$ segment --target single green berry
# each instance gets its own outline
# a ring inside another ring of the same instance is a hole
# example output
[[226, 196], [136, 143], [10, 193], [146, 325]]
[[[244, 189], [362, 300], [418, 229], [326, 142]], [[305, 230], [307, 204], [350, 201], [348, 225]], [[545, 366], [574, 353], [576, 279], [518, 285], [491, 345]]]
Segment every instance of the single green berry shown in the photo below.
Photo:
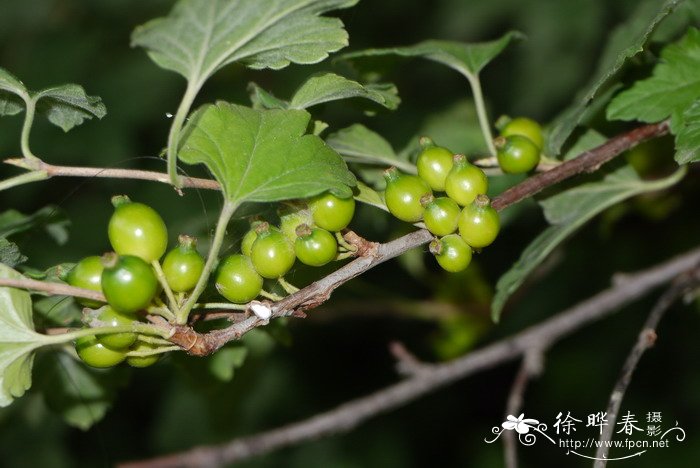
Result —
[[518, 117], [509, 121], [501, 127], [500, 134], [501, 136], [508, 137], [515, 135], [523, 136], [527, 138], [537, 147], [539, 152], [543, 148], [544, 140], [541, 126], [534, 120], [524, 117]]
[[139, 257], [127, 255], [118, 256], [114, 253], [107, 253], [102, 258], [104, 269], [101, 279], [103, 292], [109, 305], [120, 312], [132, 313], [145, 308], [150, 304], [158, 289], [158, 282], [151, 266]]
[[451, 234], [438, 239], [434, 239], [431, 243], [429, 247], [430, 252], [434, 255], [439, 265], [445, 270], [449, 272], [458, 272], [467, 268], [471, 261], [472, 257], [472, 251], [469, 245], [457, 234]]
[[293, 208], [280, 215], [280, 229], [290, 242], [295, 243], [297, 236], [296, 229], [303, 224], [309, 225], [310, 226], [314, 224], [313, 216], [309, 209], [303, 209]]
[[417, 176], [413, 175], [404, 174], [400, 172], [394, 167], [388, 169], [383, 173], [386, 180], [386, 188], [384, 196], [386, 205], [390, 213], [399, 219], [408, 222], [417, 222], [421, 220], [423, 216], [424, 209], [420, 202], [422, 198], [432, 194], [430, 187], [424, 180]]
[[112, 200], [115, 210], [109, 221], [108, 228], [108, 236], [114, 251], [120, 255], [130, 255], [139, 257], [149, 263], [162, 257], [167, 247], [168, 237], [166, 225], [158, 213], [150, 207], [141, 203], [131, 202], [127, 196], [115, 196]]
[[353, 197], [344, 198], [340, 198], [329, 192], [327, 192], [312, 198], [309, 202], [309, 208], [312, 214], [314, 225], [332, 232], [337, 232], [347, 227], [353, 218], [355, 210], [355, 201]]
[[444, 191], [446, 178], [453, 166], [453, 153], [449, 150], [443, 147], [437, 146], [429, 146], [424, 148], [417, 158], [417, 168], [418, 176], [427, 182], [431, 189], [435, 191]]
[[514, 174], [529, 172], [538, 165], [540, 158], [540, 150], [533, 142], [526, 137], [518, 135], [514, 135], [506, 137], [498, 137], [494, 140], [494, 144], [497, 150], [497, 157], [499, 165], [504, 172]]
[[[102, 323], [106, 327], [118, 327], [129, 326], [136, 320], [135, 316], [117, 311], [112, 307], [108, 305], [100, 309], [94, 318]], [[96, 336], [97, 341], [106, 346], [113, 349], [125, 349], [132, 345], [136, 340], [137, 334], [133, 332], [121, 332], [112, 334], [101, 334]]]
[[252, 300], [260, 294], [263, 284], [263, 279], [255, 269], [251, 260], [248, 256], [237, 254], [224, 258], [219, 265], [216, 278], [215, 286], [218, 292], [228, 300], [234, 303], [239, 303], [243, 304]]
[[480, 195], [473, 203], [463, 209], [459, 219], [459, 235], [473, 248], [482, 248], [491, 244], [496, 238], [500, 228], [500, 222], [498, 212], [491, 207], [489, 198], [485, 195]]
[[[154, 355], [142, 356], [126, 356], [126, 362], [131, 366], [137, 368], [143, 368], [148, 367], [158, 362], [162, 354], [152, 354]], [[157, 349], [157, 345], [151, 344], [138, 340], [131, 346], [130, 351], [144, 353]]]
[[337, 241], [333, 234], [321, 228], [312, 228], [305, 224], [301, 224], [296, 231], [297, 236], [294, 247], [297, 258], [304, 264], [312, 266], [321, 266], [326, 264], [335, 259], [337, 252]]
[[76, 351], [81, 360], [91, 367], [100, 368], [107, 368], [115, 366], [120, 363], [125, 359], [126, 350], [118, 350], [112, 349], [99, 342], [93, 335], [81, 337], [77, 339], [75, 345]]
[[[83, 259], [74, 266], [67, 275], [66, 279], [67, 283], [73, 286], [98, 292], [102, 292], [101, 285], [101, 277], [103, 270], [103, 266], [99, 256], [90, 256]], [[93, 308], [98, 308], [105, 303], [83, 298], [76, 298], [77, 302], [86, 307]]]
[[179, 237], [179, 246], [168, 252], [163, 261], [162, 268], [167, 282], [173, 292], [187, 292], [192, 290], [196, 285], [203, 271], [205, 264], [205, 260], [196, 249], [196, 239], [188, 236], [183, 235]]
[[458, 221], [461, 210], [458, 204], [450, 198], [446, 197], [435, 198], [431, 195], [422, 200], [425, 210], [423, 215], [423, 219], [427, 229], [433, 234], [437, 236], [444, 236], [454, 233], [458, 227]]
[[465, 206], [469, 204], [480, 194], [485, 194], [488, 188], [488, 181], [484, 172], [479, 168], [469, 163], [464, 155], [455, 155], [453, 159], [454, 161], [454, 166], [447, 176], [445, 184], [445, 190], [448, 196], [460, 205]]
[[275, 279], [284, 276], [292, 267], [296, 259], [293, 244], [276, 228], [271, 228], [264, 222], [258, 229], [258, 236], [253, 244], [250, 257], [256, 270], [262, 277], [266, 278]]

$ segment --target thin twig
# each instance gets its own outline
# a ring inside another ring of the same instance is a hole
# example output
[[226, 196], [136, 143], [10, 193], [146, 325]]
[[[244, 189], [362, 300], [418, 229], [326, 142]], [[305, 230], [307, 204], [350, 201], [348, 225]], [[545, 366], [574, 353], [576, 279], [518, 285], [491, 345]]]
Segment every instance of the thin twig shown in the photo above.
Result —
[[656, 329], [662, 317], [671, 306], [690, 289], [700, 284], [700, 266], [696, 265], [691, 271], [687, 271], [679, 276], [660, 298], [653, 308], [645, 322], [635, 344], [627, 357], [617, 381], [611, 394], [607, 408], [607, 424], [600, 435], [594, 468], [605, 468], [607, 464], [607, 458], [610, 448], [607, 443], [611, 440], [621, 405], [623, 399], [638, 364], [645, 351], [653, 346], [657, 338]]
[[[533, 349], [525, 352], [520, 367], [515, 377], [508, 397], [504, 419], [509, 415], [517, 415], [521, 410], [523, 405], [524, 395], [528, 383], [531, 378], [539, 375], [542, 371], [543, 355], [541, 351], [537, 349]], [[511, 431], [505, 431], [503, 435], [504, 451], [505, 464], [506, 468], [518, 468], [517, 448], [515, 432]]]
[[0, 278], [0, 286], [11, 287], [35, 291], [45, 292], [51, 295], [61, 295], [85, 298], [101, 302], [107, 302], [104, 296], [101, 292], [71, 286], [66, 284], [60, 283], [42, 281], [25, 278], [16, 279], [10, 278]]
[[396, 408], [458, 380], [516, 358], [531, 350], [545, 350], [564, 337], [590, 323], [605, 317], [624, 305], [641, 297], [695, 265], [700, 259], [700, 247], [663, 263], [630, 276], [623, 284], [615, 285], [602, 292], [555, 316], [501, 341], [494, 343], [448, 363], [426, 366], [425, 370], [409, 378], [364, 397], [347, 402], [336, 408], [308, 419], [255, 435], [234, 440], [220, 445], [202, 446], [187, 451], [150, 459], [121, 464], [121, 468], [150, 468], [220, 466], [325, 436], [349, 431], [367, 420]]

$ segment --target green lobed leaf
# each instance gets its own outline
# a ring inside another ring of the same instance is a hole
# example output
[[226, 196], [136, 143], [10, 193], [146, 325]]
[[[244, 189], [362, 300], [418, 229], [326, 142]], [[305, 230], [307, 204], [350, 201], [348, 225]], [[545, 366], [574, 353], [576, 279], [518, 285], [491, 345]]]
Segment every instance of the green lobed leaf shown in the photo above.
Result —
[[420, 57], [441, 63], [459, 72], [470, 79], [474, 78], [482, 69], [505, 49], [513, 40], [525, 37], [520, 32], [510, 31], [497, 40], [472, 44], [454, 41], [432, 40], [425, 41], [411, 46], [374, 49], [370, 49], [344, 54], [342, 58], [351, 59], [365, 57], [388, 55], [396, 55], [406, 57]]
[[[45, 344], [44, 336], [35, 332], [32, 319], [32, 302], [28, 292], [16, 288], [0, 287], [0, 408], [10, 405], [14, 399], [20, 397], [30, 388], [32, 379], [31, 373], [32, 369], [35, 349]], [[22, 275], [5, 265], [0, 263], [0, 278], [22, 279]]]
[[150, 21], [136, 28], [132, 35], [132, 45], [146, 48], [150, 57], [161, 67], [174, 71], [200, 86], [215, 72], [230, 63], [242, 61], [252, 68], [259, 69], [267, 68], [280, 69], [292, 63], [309, 64], [318, 62], [326, 58], [328, 54], [348, 45], [348, 35], [339, 19], [319, 16], [329, 11], [351, 7], [359, 0], [179, 0], [168, 16]]
[[40, 376], [46, 377], [42, 383], [44, 397], [49, 408], [60, 414], [68, 425], [84, 430], [88, 429], [98, 422], [103, 419], [118, 394], [118, 390], [126, 385], [128, 381], [128, 373], [126, 368], [104, 369], [95, 369], [87, 366], [66, 353], [61, 352], [50, 356], [45, 356], [38, 370]]
[[617, 73], [630, 59], [643, 51], [651, 35], [660, 22], [675, 10], [683, 0], [648, 0], [641, 3], [633, 16], [624, 24], [614, 30], [601, 57], [595, 73], [582, 93], [576, 97], [573, 103], [555, 119], [549, 127], [545, 151], [545, 155], [554, 156], [559, 154], [563, 145], [585, 115], [588, 108], [597, 99], [606, 99], [610, 96], [604, 92], [611, 80]]
[[670, 176], [661, 180], [647, 181], [640, 179], [634, 170], [627, 165], [607, 175], [602, 181], [583, 184], [548, 198], [541, 203], [548, 221], [552, 224], [526, 247], [518, 261], [498, 281], [491, 308], [493, 321], [498, 321], [502, 310], [507, 300], [519, 287], [533, 270], [561, 243], [592, 218], [606, 209], [628, 198], [642, 193], [664, 189], [678, 182], [686, 174], [683, 167]]
[[216, 105], [206, 105], [195, 112], [186, 128], [179, 155], [185, 163], [204, 163], [221, 184], [225, 197], [236, 204], [244, 202], [268, 202], [299, 198], [307, 198], [328, 190], [342, 197], [351, 196], [356, 180], [340, 156], [315, 135], [305, 134], [311, 117], [305, 110], [259, 110], [219, 101]]
[[0, 263], [4, 264], [12, 268], [13, 268], [20, 264], [25, 262], [28, 259], [20, 251], [18, 247], [15, 243], [9, 241], [3, 237], [0, 237]]
[[676, 137], [676, 150], [675, 159], [680, 164], [685, 164], [700, 161], [700, 100], [698, 100], [685, 111], [683, 115], [683, 119], [684, 125], [678, 129]]
[[289, 105], [293, 109], [305, 109], [323, 103], [332, 101], [359, 97], [371, 100], [389, 109], [396, 109], [400, 102], [397, 89], [393, 84], [373, 84], [363, 85], [357, 82], [333, 73], [326, 73], [308, 79], [294, 94]]
[[360, 124], [355, 124], [329, 135], [326, 139], [327, 144], [343, 156], [346, 161], [354, 163], [387, 166], [395, 165], [405, 172], [416, 173], [416, 167], [407, 160], [399, 157], [389, 143], [382, 136]]
[[367, 185], [363, 183], [358, 181], [357, 187], [358, 193], [353, 197], [358, 201], [367, 204], [388, 212], [388, 208], [387, 208], [382, 195]]
[[700, 98], [700, 75], [698, 71], [700, 67], [700, 30], [691, 28], [683, 38], [676, 43], [668, 45], [661, 53], [661, 61], [656, 65], [650, 78], [636, 82], [631, 88], [617, 95], [607, 107], [607, 118], [613, 120], [636, 120], [644, 122], [658, 122], [667, 118], [676, 113], [680, 114], [695, 101]]
[[232, 380], [236, 369], [241, 367], [245, 361], [249, 350], [243, 346], [238, 345], [236, 346], [229, 346], [219, 350], [211, 358], [208, 363], [209, 371], [218, 379], [224, 382], [228, 382]]
[[0, 67], [0, 115], [14, 115], [20, 112], [24, 109], [24, 103], [22, 97], [28, 97], [29, 93], [23, 83], [6, 70]]
[[73, 128], [94, 117], [101, 119], [106, 115], [106, 108], [101, 98], [87, 95], [83, 87], [75, 84], [68, 84], [42, 90], [33, 95], [33, 99], [38, 101], [38, 110], [47, 116], [48, 120], [55, 125], [61, 128], [66, 132]]
[[248, 91], [252, 106], [255, 110], [264, 109], [286, 109], [290, 106], [288, 102], [276, 97], [271, 93], [260, 87], [256, 83], [252, 82], [248, 84]]

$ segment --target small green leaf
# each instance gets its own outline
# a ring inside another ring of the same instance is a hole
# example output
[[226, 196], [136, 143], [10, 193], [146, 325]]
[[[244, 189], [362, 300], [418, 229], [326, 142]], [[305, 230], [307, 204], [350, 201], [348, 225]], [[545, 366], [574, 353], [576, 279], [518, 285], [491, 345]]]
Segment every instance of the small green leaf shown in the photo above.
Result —
[[326, 139], [326, 143], [342, 155], [347, 162], [373, 165], [388, 166], [394, 165], [405, 172], [416, 173], [416, 169], [414, 165], [405, 159], [399, 157], [389, 143], [383, 137], [360, 124], [355, 124], [330, 135]]
[[545, 151], [548, 156], [555, 156], [559, 154], [562, 146], [581, 121], [587, 110], [594, 100], [607, 98], [609, 95], [604, 92], [610, 81], [629, 60], [643, 51], [651, 35], [659, 23], [670, 14], [684, 0], [667, 0], [660, 6], [660, 0], [650, 0], [641, 3], [633, 16], [625, 23], [613, 31], [599, 62], [596, 71], [582, 93], [576, 97], [573, 103], [553, 121], [549, 128]]
[[569, 160], [578, 157], [584, 152], [592, 149], [605, 143], [607, 139], [605, 136], [593, 129], [590, 129], [585, 132], [567, 152], [564, 156], [562, 160]]
[[232, 380], [236, 368], [240, 368], [243, 364], [246, 358], [248, 351], [246, 347], [238, 345], [226, 347], [216, 352], [208, 362], [210, 372], [218, 379], [224, 382], [228, 382]]
[[[31, 373], [32, 369], [35, 349], [45, 344], [45, 337], [35, 332], [32, 317], [32, 303], [29, 293], [20, 289], [5, 287], [0, 287], [0, 408], [10, 405], [14, 399], [20, 397], [30, 388], [32, 379]], [[0, 264], [0, 278], [22, 279], [21, 275], [4, 264]]]
[[15, 243], [9, 241], [3, 237], [0, 237], [0, 263], [4, 264], [12, 268], [13, 268], [27, 260], [26, 256], [22, 255], [18, 247]]
[[353, 6], [358, 0], [180, 0], [167, 17], [155, 19], [135, 29], [132, 36], [132, 45], [146, 48], [150, 57], [161, 67], [177, 72], [199, 87], [215, 72], [230, 63], [242, 61], [252, 68], [259, 69], [267, 68], [280, 69], [292, 63], [310, 64], [318, 62], [348, 44], [348, 35], [339, 19], [319, 16], [329, 11]]
[[675, 159], [680, 164], [685, 164], [700, 161], [700, 100], [698, 100], [685, 111], [683, 115], [684, 126], [680, 128], [676, 136], [676, 152]]
[[204, 163], [221, 184], [225, 197], [236, 205], [245, 202], [267, 202], [309, 197], [328, 190], [343, 198], [353, 195], [350, 186], [355, 186], [356, 180], [340, 156], [323, 142], [318, 136], [305, 135], [311, 116], [304, 110], [258, 110], [219, 101], [216, 105], [206, 105], [195, 112], [185, 131], [179, 156], [183, 161], [191, 164]]
[[81, 86], [74, 84], [69, 84], [41, 90], [32, 96], [38, 103], [38, 110], [47, 116], [48, 120], [55, 125], [61, 128], [66, 132], [73, 128], [94, 117], [101, 119], [106, 115], [106, 108], [100, 97], [88, 96]]
[[363, 183], [358, 181], [357, 187], [358, 193], [353, 197], [358, 201], [370, 205], [388, 212], [388, 209], [381, 194], [370, 187]]
[[607, 118], [613, 120], [636, 120], [644, 122], [658, 122], [667, 118], [676, 113], [682, 113], [691, 103], [700, 98], [700, 75], [698, 71], [700, 67], [700, 30], [691, 28], [683, 38], [676, 43], [668, 45], [661, 53], [661, 62], [656, 65], [650, 78], [636, 82], [632, 87], [616, 96], [607, 108]]
[[364, 85], [332, 73], [327, 73], [322, 75], [311, 77], [297, 90], [291, 100], [289, 107], [295, 109], [305, 109], [323, 103], [332, 101], [359, 97], [371, 100], [389, 109], [396, 109], [400, 102], [397, 89], [393, 84], [372, 84]]
[[441, 63], [459, 72], [468, 78], [473, 79], [482, 69], [505, 49], [508, 44], [514, 40], [525, 37], [519, 32], [512, 31], [507, 33], [499, 39], [492, 41], [472, 44], [452, 41], [429, 40], [411, 46], [375, 49], [370, 49], [344, 54], [342, 58], [351, 59], [365, 57], [388, 55], [396, 55], [406, 57], [419, 57]]
[[546, 218], [553, 224], [528, 245], [512, 268], [499, 279], [491, 307], [493, 320], [498, 322], [503, 307], [508, 299], [519, 287], [533, 270], [561, 243], [592, 218], [609, 207], [626, 199], [642, 193], [664, 189], [678, 182], [686, 174], [683, 168], [665, 179], [650, 181], [641, 180], [631, 167], [625, 166], [606, 176], [603, 180], [584, 184], [553, 196], [542, 202]]
[[23, 83], [6, 70], [0, 67], [0, 115], [14, 115], [22, 111], [25, 105], [23, 99], [28, 97], [29, 93]]
[[256, 83], [251, 82], [248, 86], [248, 91], [253, 108], [257, 110], [262, 109], [286, 109], [290, 106], [288, 102], [276, 97], [271, 93], [258, 86]]
[[48, 407], [60, 414], [68, 425], [84, 430], [88, 429], [98, 422], [103, 419], [117, 395], [119, 389], [127, 385], [128, 379], [127, 369], [95, 369], [87, 366], [66, 353], [60, 352], [49, 356], [43, 356], [42, 362], [38, 366], [38, 375], [47, 377], [42, 381], [43, 393]]

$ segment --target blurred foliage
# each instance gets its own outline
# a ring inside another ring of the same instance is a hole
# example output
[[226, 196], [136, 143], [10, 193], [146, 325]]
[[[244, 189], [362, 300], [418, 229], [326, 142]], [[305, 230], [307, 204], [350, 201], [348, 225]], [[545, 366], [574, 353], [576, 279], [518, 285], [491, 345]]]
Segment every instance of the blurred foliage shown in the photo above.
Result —
[[[506, 336], [551, 315], [608, 286], [612, 273], [640, 269], [694, 246], [700, 234], [698, 170], [668, 192], [635, 198], [609, 209], [555, 251], [511, 300], [498, 327], [487, 322], [492, 286], [547, 224], [533, 202], [521, 203], [503, 212], [506, 228], [493, 247], [479, 256], [466, 274], [453, 276], [438, 270], [429, 256], [420, 250], [380, 266], [338, 290], [331, 301], [305, 321], [291, 320], [277, 347], [267, 333], [249, 334], [245, 364], [237, 351], [212, 364], [220, 378], [202, 379], [194, 368], [207, 364], [186, 356], [168, 357], [149, 369], [133, 371], [105, 419], [87, 432], [67, 426], [50, 408], [68, 408], [77, 422], [101, 408], [99, 388], [79, 391], [71, 372], [36, 374], [36, 388], [0, 413], [0, 465], [11, 467], [103, 466], [245, 435], [308, 417], [397, 380], [386, 343], [397, 339], [423, 359], [436, 360], [458, 355], [476, 344]], [[66, 82], [77, 83], [106, 103], [108, 114], [102, 121], [90, 121], [66, 134], [39, 120], [32, 132], [33, 151], [52, 163], [165, 170], [159, 155], [165, 144], [169, 121], [184, 88], [184, 79], [153, 66], [142, 50], [128, 48], [131, 28], [168, 11], [171, 1], [0, 0], [0, 64], [34, 89]], [[547, 122], [560, 112], [590, 78], [611, 30], [629, 16], [639, 2], [596, 0], [435, 0], [366, 0], [340, 14], [350, 34], [352, 50], [413, 44], [429, 38], [470, 41], [492, 40], [510, 30], [522, 31], [527, 37], [484, 70], [482, 80], [491, 116], [523, 114]], [[482, 441], [502, 419], [506, 399], [516, 367], [514, 363], [456, 383], [406, 407], [374, 419], [351, 433], [288, 449], [240, 464], [245, 467], [364, 467], [457, 466], [502, 467], [502, 446]], [[28, 216], [51, 204], [60, 210], [43, 227], [11, 237], [36, 271], [106, 250], [110, 195], [121, 193], [150, 204], [164, 215], [174, 242], [178, 232], [199, 235], [204, 250], [221, 202], [218, 193], [187, 191], [183, 198], [163, 184], [123, 180], [58, 178], [0, 193], [0, 213], [12, 208]], [[397, 84], [402, 103], [396, 112], [380, 110], [368, 117], [360, 106], [328, 103], [315, 110], [314, 117], [331, 124], [330, 133], [359, 122], [382, 135], [395, 148], [411, 155], [418, 135], [427, 134], [458, 152], [479, 152], [481, 145], [466, 80], [449, 70], [426, 61], [387, 60], [381, 61], [382, 79]], [[550, 423], [559, 411], [582, 415], [603, 410], [619, 369], [654, 299], [646, 299], [564, 341], [547, 354], [545, 373], [527, 389], [525, 414]], [[662, 322], [656, 347], [643, 358], [622, 407], [635, 412], [662, 411], [667, 424], [676, 419], [686, 430], [688, 439], [665, 450], [651, 451], [634, 461], [637, 467], [688, 466], [700, 458], [700, 377], [695, 370], [700, 351], [696, 345], [700, 313], [677, 305]], [[343, 69], [344, 64], [328, 62], [312, 66], [293, 66], [281, 72], [254, 71], [235, 66], [224, 69], [206, 85], [196, 104], [222, 99], [248, 104], [247, 83], [253, 81], [277, 96], [288, 96], [313, 72]], [[361, 207], [351, 226], [373, 241], [399, 236], [407, 227], [372, 207]], [[628, 159], [646, 178], [667, 175], [672, 157], [670, 139], [631, 152]], [[690, 1], [658, 31], [658, 40], [676, 40], [680, 26], [698, 23], [698, 1]], [[18, 156], [20, 117], [0, 119], [0, 157]], [[521, 452], [523, 467], [562, 466], [563, 454], [538, 446]], [[72, 303], [42, 303], [42, 323], [63, 324], [77, 314]], [[247, 225], [243, 213], [229, 231], [224, 250], [234, 251]], [[329, 270], [297, 268], [289, 280], [302, 285]], [[604, 125], [599, 115], [591, 118], [607, 136], [625, 128], [622, 124]], [[493, 179], [495, 193], [518, 181], [515, 177]], [[61, 360], [44, 352], [38, 357], [59, 372]], [[269, 211], [269, 207], [249, 204], [246, 214]], [[204, 176], [203, 168], [186, 166], [187, 173]], [[634, 68], [622, 72], [626, 81], [636, 77]], [[7, 167], [0, 167], [2, 178], [17, 172]], [[568, 457], [567, 466], [590, 466]]]

